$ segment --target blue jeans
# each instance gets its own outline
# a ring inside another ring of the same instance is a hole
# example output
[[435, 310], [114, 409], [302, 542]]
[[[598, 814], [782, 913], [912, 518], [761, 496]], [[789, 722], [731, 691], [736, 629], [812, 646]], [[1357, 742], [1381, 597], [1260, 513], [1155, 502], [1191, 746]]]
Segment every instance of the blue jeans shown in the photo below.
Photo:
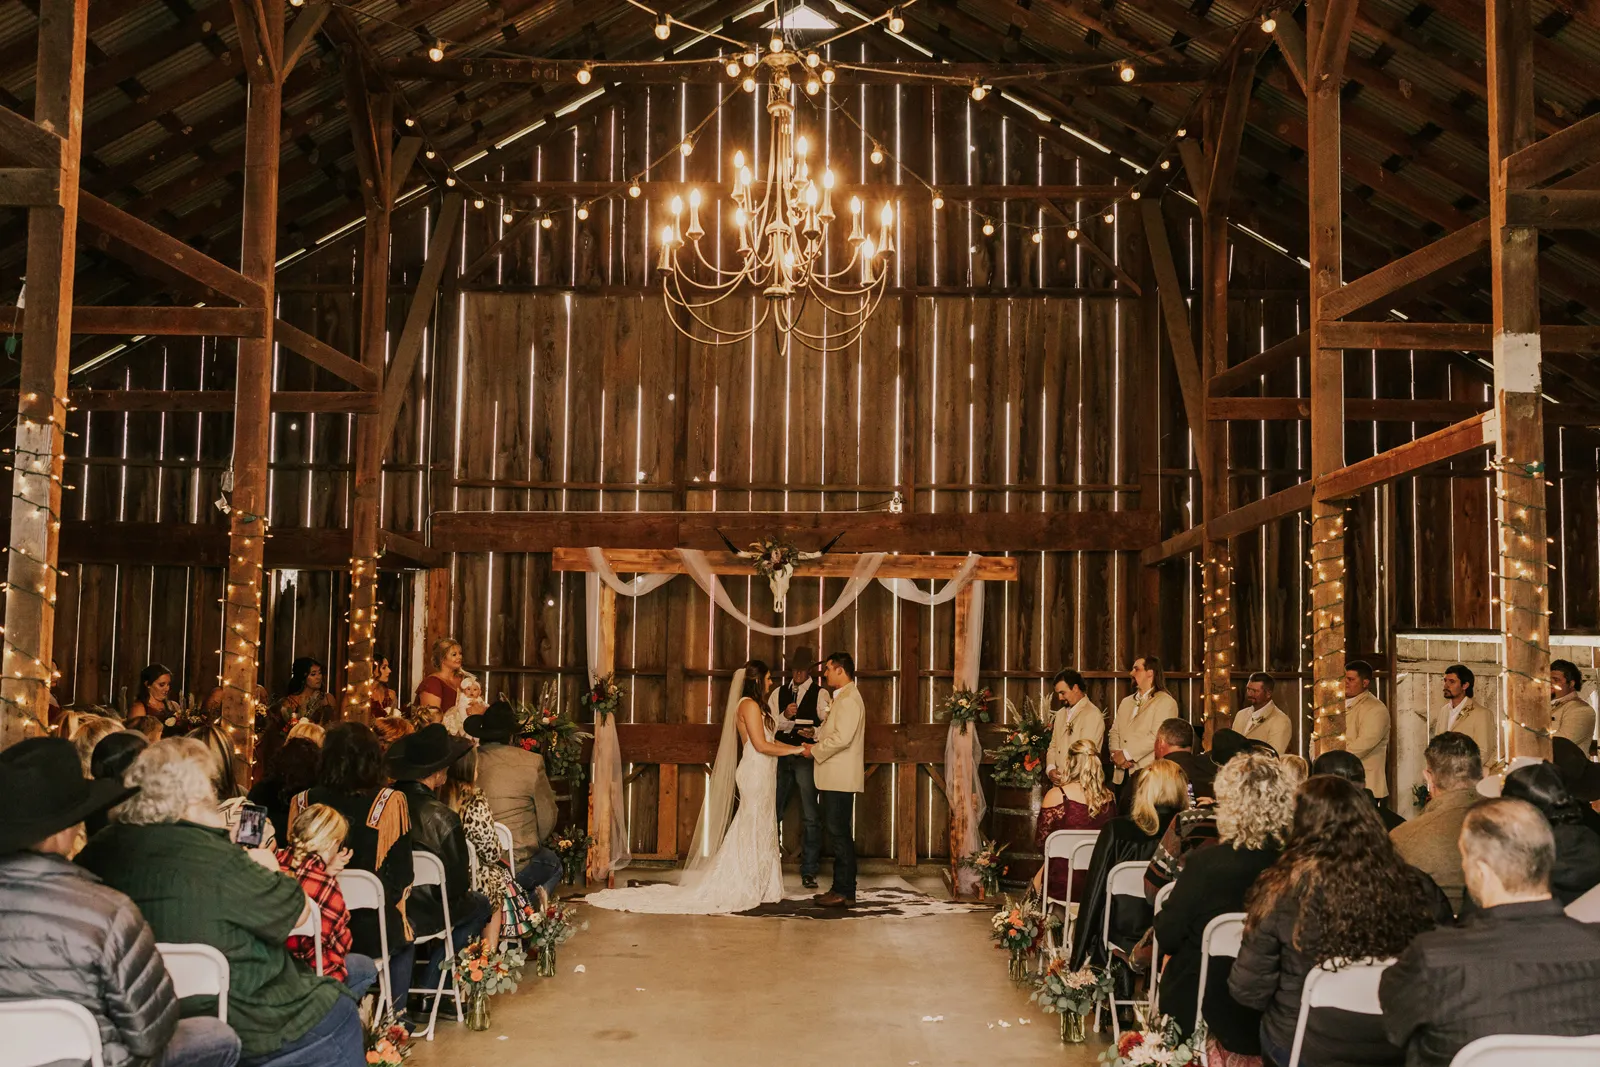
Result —
[[179, 1020], [176, 1030], [165, 1048], [153, 1061], [152, 1067], [235, 1067], [239, 1060], [241, 1052], [240, 1039], [230, 1026], [213, 1017], [193, 1017]]
[[824, 790], [819, 793], [823, 823], [833, 857], [833, 879], [831, 891], [840, 896], [853, 899], [856, 895], [857, 865], [853, 837], [853, 817], [855, 793]]
[[[473, 905], [465, 917], [455, 921], [452, 928], [451, 942], [456, 953], [481, 934], [490, 917], [491, 907], [487, 899], [480, 894], [472, 893], [467, 896]], [[445, 948], [444, 938], [426, 943], [429, 953], [418, 988], [431, 991], [436, 988], [444, 962]]]
[[[1260, 1029], [1260, 1042], [1264, 1065], [1283, 1067], [1289, 1063], [1291, 1050], [1276, 1045], [1269, 1037], [1264, 1019]], [[1301, 1062], [1305, 1062], [1304, 1053]]]
[[328, 1012], [319, 1022], [297, 1040], [286, 1043], [274, 1052], [240, 1060], [241, 1067], [357, 1067], [365, 1067], [364, 1041], [357, 1005], [354, 999], [341, 994]]
[[814, 782], [815, 761], [801, 756], [787, 756], [778, 758], [777, 773], [777, 816], [780, 826], [788, 808], [791, 796], [797, 793], [800, 801], [802, 833], [801, 840], [801, 872], [803, 876], [815, 876], [819, 870], [822, 844], [822, 836], [818, 794]]
[[533, 848], [529, 853], [527, 861], [514, 877], [516, 881], [531, 899], [536, 898], [536, 888], [543, 887], [549, 896], [555, 896], [563, 876], [563, 869], [559, 856], [550, 849], [541, 846]]
[[346, 987], [358, 1001], [371, 989], [377, 978], [376, 962], [370, 957], [353, 952], [347, 954], [345, 960], [346, 976], [344, 982]]

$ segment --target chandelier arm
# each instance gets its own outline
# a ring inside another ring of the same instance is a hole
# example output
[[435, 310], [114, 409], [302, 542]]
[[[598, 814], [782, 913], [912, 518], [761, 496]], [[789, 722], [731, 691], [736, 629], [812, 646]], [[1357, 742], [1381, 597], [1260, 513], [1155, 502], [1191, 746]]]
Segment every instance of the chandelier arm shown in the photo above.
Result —
[[715, 273], [719, 278], [726, 277], [732, 278], [736, 281], [743, 278], [749, 271], [748, 264], [736, 271], [728, 271], [718, 267], [708, 261], [705, 257], [699, 241], [695, 241], [694, 246], [695, 256], [705, 268]]
[[842, 277], [849, 273], [852, 269], [858, 269], [860, 264], [860, 246], [853, 249], [849, 260], [837, 270], [832, 272], [820, 271], [813, 271], [812, 277], [816, 278], [830, 280]]
[[727, 281], [709, 282], [703, 282], [698, 279], [687, 274], [680, 269], [675, 268], [671, 273], [680, 279], [680, 285], [685, 282], [692, 287], [703, 292], [728, 292], [735, 288], [744, 280], [745, 272], [733, 275]]
[[697, 337], [692, 333], [683, 329], [674, 316], [673, 321], [676, 328], [687, 336], [702, 343], [723, 346], [741, 343], [755, 334], [767, 320], [770, 308], [764, 309], [762, 315], [750, 328], [737, 331], [725, 330], [707, 321], [699, 315], [695, 306], [681, 301], [674, 301], [668, 296], [669, 302], [684, 309], [694, 321], [708, 331], [726, 340], [719, 340]]

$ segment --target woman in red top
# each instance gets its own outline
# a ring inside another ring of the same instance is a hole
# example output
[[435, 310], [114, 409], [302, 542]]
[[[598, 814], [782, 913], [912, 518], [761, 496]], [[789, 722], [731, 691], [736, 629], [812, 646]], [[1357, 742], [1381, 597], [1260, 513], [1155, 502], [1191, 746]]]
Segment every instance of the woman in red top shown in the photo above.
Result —
[[[276, 852], [280, 869], [298, 880], [303, 890], [320, 908], [323, 974], [344, 982], [358, 1000], [376, 979], [376, 964], [370, 957], [350, 952], [352, 937], [349, 925], [349, 913], [337, 879], [351, 857], [351, 851], [342, 845], [348, 831], [348, 821], [336, 810], [328, 805], [308, 805], [293, 821], [290, 846]], [[314, 970], [316, 965], [315, 943], [311, 936], [290, 936], [286, 943], [290, 953]]]
[[373, 680], [371, 688], [371, 718], [376, 720], [395, 714], [395, 694], [388, 684], [392, 675], [392, 665], [387, 655], [380, 655], [375, 657], [373, 665]]
[[[1098, 744], [1082, 738], [1069, 748], [1066, 768], [1057, 768], [1052, 776], [1053, 786], [1044, 794], [1036, 832], [1036, 845], [1042, 853], [1049, 834], [1058, 830], [1081, 830], [1098, 829], [1118, 814], [1114, 795], [1105, 785]], [[1069, 860], [1057, 858], [1050, 865], [1050, 895], [1058, 899], [1066, 897]], [[1081, 887], [1087, 872], [1078, 870], [1073, 876], [1073, 900], [1079, 900]], [[1035, 880], [1036, 888], [1041, 884], [1043, 868]]]
[[440, 708], [440, 713], [454, 707], [458, 699], [462, 660], [461, 644], [447, 636], [436, 641], [432, 647], [431, 661], [435, 670], [423, 679], [417, 688], [414, 703], [420, 708]]

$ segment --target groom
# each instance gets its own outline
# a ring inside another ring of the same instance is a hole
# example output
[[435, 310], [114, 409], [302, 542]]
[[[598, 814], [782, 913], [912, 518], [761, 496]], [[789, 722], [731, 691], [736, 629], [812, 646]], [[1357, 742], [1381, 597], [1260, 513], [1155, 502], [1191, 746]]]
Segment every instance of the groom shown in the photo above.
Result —
[[834, 695], [828, 716], [817, 731], [817, 741], [803, 746], [803, 755], [815, 762], [814, 779], [819, 793], [823, 824], [833, 856], [833, 881], [830, 892], [813, 897], [819, 906], [848, 907], [855, 905], [857, 868], [853, 838], [853, 813], [855, 797], [864, 787], [864, 705], [855, 682], [854, 658], [847, 652], [835, 652], [826, 659], [821, 679]]

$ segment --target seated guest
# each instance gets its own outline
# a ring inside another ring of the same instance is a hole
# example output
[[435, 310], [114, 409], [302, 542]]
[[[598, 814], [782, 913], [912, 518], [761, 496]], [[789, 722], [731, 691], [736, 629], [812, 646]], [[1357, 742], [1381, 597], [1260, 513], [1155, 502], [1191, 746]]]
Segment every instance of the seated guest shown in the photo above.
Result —
[[1250, 739], [1259, 740], [1271, 746], [1280, 755], [1288, 752], [1293, 734], [1293, 725], [1287, 714], [1277, 708], [1273, 700], [1274, 680], [1265, 671], [1250, 674], [1245, 691], [1245, 697], [1249, 706], [1236, 714], [1232, 723], [1232, 729]]
[[1361, 760], [1345, 750], [1330, 750], [1317, 757], [1310, 767], [1311, 775], [1331, 775], [1345, 779], [1362, 788], [1375, 807], [1386, 831], [1391, 831], [1407, 822], [1403, 817], [1380, 804], [1365, 787], [1365, 768]]
[[555, 828], [557, 809], [555, 795], [549, 781], [543, 757], [511, 743], [519, 725], [514, 711], [508, 702], [499, 700], [482, 715], [467, 719], [464, 728], [467, 734], [480, 740], [477, 784], [487, 800], [495, 820], [507, 826], [513, 837], [517, 881], [532, 896], [542, 887], [547, 894], [555, 894], [563, 874], [559, 857], [541, 844]]
[[515, 879], [498, 838], [492, 813], [482, 793], [477, 787], [477, 750], [470, 749], [449, 766], [446, 780], [439, 792], [440, 797], [461, 820], [468, 845], [476, 859], [474, 889], [489, 901], [492, 910], [490, 922], [484, 933], [484, 942], [492, 949], [500, 937], [526, 937], [532, 932], [535, 917], [548, 901], [541, 900], [536, 906]]
[[[1331, 959], [1384, 959], [1396, 955], [1418, 934], [1452, 918], [1449, 904], [1432, 880], [1400, 857], [1363, 789], [1343, 778], [1316, 774], [1300, 788], [1287, 846], [1279, 859], [1261, 875], [1248, 895], [1244, 941], [1229, 974], [1228, 989], [1238, 1004], [1264, 1012], [1260, 1033], [1263, 1063], [1285, 1067], [1294, 1038], [1304, 982], [1310, 970]], [[1309, 1015], [1300, 1063], [1308, 1067], [1342, 1064], [1403, 1064], [1403, 1051], [1389, 1043], [1379, 1017], [1321, 1008]]]
[[[411, 814], [405, 794], [386, 786], [383, 751], [371, 729], [357, 722], [345, 722], [328, 729], [322, 750], [317, 785], [291, 799], [289, 814], [290, 826], [307, 806], [319, 803], [333, 808], [346, 819], [348, 830], [344, 845], [352, 852], [346, 868], [372, 872], [382, 881], [385, 903], [383, 919], [390, 956], [391, 988], [397, 991], [409, 987], [412, 955], [407, 951], [413, 937], [406, 919], [407, 899], [413, 878]], [[349, 917], [354, 951], [375, 959], [382, 955], [377, 915], [363, 908]]]
[[[355, 1002], [337, 981], [302, 971], [284, 944], [290, 931], [310, 914], [309, 904], [297, 881], [280, 873], [274, 853], [264, 849], [243, 850], [230, 841], [212, 784], [213, 760], [199, 740], [169, 737], [144, 750], [131, 766], [125, 781], [141, 791], [114, 812], [114, 821], [88, 843], [77, 862], [132, 899], [144, 914], [159, 942], [208, 944], [220, 951], [229, 962], [228, 1021], [240, 1038], [243, 1064], [359, 1064], [364, 1057], [362, 1029]], [[186, 1015], [214, 1014], [215, 998], [195, 997], [183, 1001]]]
[[1462, 823], [1468, 810], [1481, 799], [1475, 787], [1482, 776], [1479, 750], [1475, 742], [1465, 734], [1447, 731], [1435, 736], [1426, 747], [1424, 777], [1431, 799], [1416, 818], [1390, 833], [1403, 859], [1427, 873], [1445, 893], [1457, 913], [1462, 909], [1465, 890], [1458, 840]]
[[1526, 801], [1502, 798], [1483, 801], [1465, 816], [1460, 844], [1468, 890], [1479, 909], [1461, 926], [1420, 934], [1381, 978], [1382, 1021], [1391, 1040], [1405, 1048], [1409, 1067], [1446, 1067], [1462, 1047], [1479, 1038], [1496, 1034], [1585, 1035], [1600, 1032], [1600, 930], [1568, 917], [1551, 896], [1549, 878], [1555, 859], [1555, 841], [1543, 816]]
[[398, 715], [375, 719], [372, 724], [372, 729], [377, 736], [382, 747], [385, 751], [400, 739], [415, 732], [416, 727], [407, 719]]
[[1557, 769], [1568, 792], [1578, 803], [1583, 825], [1600, 834], [1600, 811], [1595, 810], [1596, 803], [1600, 801], [1600, 765], [1590, 760], [1573, 742], [1561, 737], [1553, 737], [1552, 742], [1552, 762]]
[[78, 716], [69, 734], [65, 734], [72, 743], [79, 757], [83, 774], [87, 777], [92, 776], [91, 767], [92, 753], [102, 739], [123, 729], [122, 724], [115, 719], [106, 716], [85, 714]]
[[1296, 788], [1310, 776], [1310, 763], [1298, 754], [1290, 753], [1281, 756], [1282, 762], [1296, 778]]
[[[1159, 983], [1162, 1008], [1188, 1033], [1194, 1029], [1203, 930], [1218, 915], [1244, 910], [1246, 895], [1260, 874], [1277, 860], [1291, 824], [1298, 778], [1273, 755], [1252, 751], [1237, 756], [1218, 772], [1215, 784], [1218, 843], [1195, 854], [1178, 875], [1173, 891], [1153, 923], [1161, 952], [1169, 958]], [[1260, 1011], [1240, 1006], [1228, 994], [1227, 979], [1232, 960], [1218, 957], [1209, 967], [1204, 1012], [1211, 1037], [1232, 1055], [1259, 1056]]]
[[[376, 980], [376, 965], [370, 957], [350, 952], [349, 912], [337, 879], [349, 861], [350, 851], [342, 846], [349, 829], [345, 818], [328, 805], [309, 805], [291, 825], [289, 847], [279, 849], [275, 855], [281, 870], [298, 881], [306, 895], [319, 906], [323, 974], [343, 982], [359, 999]], [[287, 947], [308, 969], [315, 970], [317, 960], [315, 939], [301, 934], [288, 938]]]
[[1169, 718], [1160, 723], [1156, 732], [1154, 753], [1156, 759], [1166, 759], [1176, 764], [1184, 773], [1188, 782], [1191, 801], [1196, 803], [1202, 798], [1213, 799], [1212, 782], [1219, 766], [1205, 753], [1195, 751], [1198, 747], [1196, 734], [1192, 725], [1181, 718]]
[[[107, 735], [97, 744], [91, 756], [90, 770], [92, 779], [111, 781], [121, 785], [126, 772], [136, 757], [149, 745], [143, 734], [124, 730]], [[106, 811], [100, 811], [89, 816], [85, 821], [86, 834], [92, 835], [104, 827], [108, 821]]]
[[[1112, 792], [1106, 787], [1098, 744], [1088, 740], [1080, 740], [1072, 744], [1065, 757], [1065, 766], [1048, 772], [1052, 784], [1042, 798], [1036, 833], [1036, 847], [1042, 852], [1050, 834], [1059, 830], [1097, 830], [1118, 813]], [[1068, 872], [1071, 858], [1050, 860], [1049, 895], [1057, 899], [1066, 899], [1069, 873], [1072, 881], [1072, 899], [1078, 901], [1087, 871]], [[1043, 885], [1044, 870], [1043, 866], [1033, 880], [1036, 889]]]
[[317, 784], [321, 755], [320, 740], [323, 728], [301, 721], [294, 729], [309, 725], [318, 732], [317, 742], [305, 736], [291, 736], [277, 753], [263, 778], [252, 787], [248, 795], [249, 802], [265, 807], [270, 824], [286, 834], [290, 825], [289, 808], [292, 798]]
[[97, 1023], [105, 1067], [234, 1067], [241, 1047], [235, 1031], [215, 1018], [179, 1019], [179, 1003], [156, 946], [156, 937], [135, 903], [70, 860], [83, 836], [83, 823], [134, 793], [117, 778], [84, 779], [72, 744], [56, 737], [25, 740], [0, 753], [0, 945], [0, 1000], [55, 999], [70, 1001], [88, 1010]]
[[[1111, 819], [1102, 829], [1091, 860], [1088, 881], [1074, 926], [1071, 962], [1075, 970], [1088, 961], [1106, 962], [1102, 941], [1103, 913], [1108, 906], [1106, 885], [1111, 868], [1120, 863], [1148, 860], [1171, 820], [1188, 805], [1187, 783], [1180, 768], [1169, 760], [1156, 760], [1136, 775], [1130, 815]], [[1119, 897], [1111, 908], [1112, 941], [1124, 947], [1131, 947], [1149, 927], [1152, 910], [1148, 902]]]
[[[406, 914], [418, 937], [443, 931], [446, 900], [452, 924], [452, 942], [457, 951], [480, 935], [493, 919], [489, 901], [473, 890], [469, 861], [469, 849], [459, 817], [437, 795], [447, 779], [449, 766], [473, 748], [469, 739], [452, 737], [442, 724], [433, 724], [391, 746], [386, 755], [386, 766], [397, 790], [405, 795], [411, 810], [413, 848], [433, 853], [442, 863], [445, 874], [444, 896], [437, 885], [413, 885]], [[436, 983], [445, 953], [444, 940], [429, 942], [429, 953], [418, 988], [432, 988]]]
[[[186, 735], [202, 744], [209, 752], [213, 790], [219, 800], [219, 808], [230, 836], [236, 840], [242, 809], [247, 800], [246, 792], [240, 781], [240, 768], [236, 765], [234, 748], [221, 724], [211, 724], [197, 727]], [[270, 849], [276, 847], [279, 831], [286, 829], [286, 823], [273, 821], [269, 817], [261, 842], [261, 848]]]
[[[1146, 899], [1152, 903], [1161, 889], [1175, 879], [1190, 854], [1215, 844], [1217, 840], [1214, 798], [1207, 796], [1195, 800], [1192, 806], [1181, 812], [1173, 819], [1157, 846], [1145, 875]], [[1223, 767], [1237, 755], [1251, 747], [1250, 742], [1242, 735], [1230, 729], [1222, 729], [1214, 732], [1210, 759], [1217, 768]]]
[[1600, 837], [1582, 824], [1578, 803], [1569, 795], [1558, 772], [1552, 764], [1541, 761], [1507, 774], [1502, 789], [1502, 796], [1527, 801], [1539, 810], [1551, 827], [1555, 850], [1555, 859], [1550, 878], [1551, 895], [1563, 905], [1569, 904], [1600, 882]]

